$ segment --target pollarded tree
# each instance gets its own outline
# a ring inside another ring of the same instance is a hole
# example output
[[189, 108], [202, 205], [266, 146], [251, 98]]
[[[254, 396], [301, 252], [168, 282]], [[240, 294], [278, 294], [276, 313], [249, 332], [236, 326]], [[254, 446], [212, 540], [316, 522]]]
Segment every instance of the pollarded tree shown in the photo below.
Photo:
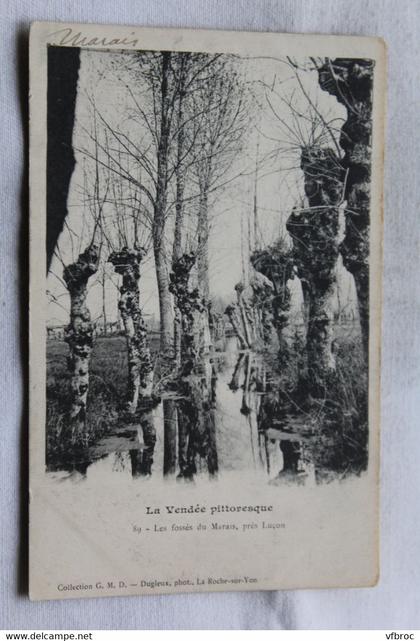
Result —
[[65, 331], [65, 340], [69, 347], [69, 355], [67, 361], [71, 385], [71, 399], [68, 418], [68, 435], [73, 443], [86, 443], [86, 410], [89, 385], [89, 377], [90, 359], [93, 346], [94, 330], [90, 312], [86, 302], [89, 280], [96, 272], [98, 268], [100, 255], [98, 245], [92, 242], [78, 257], [75, 262], [65, 267], [63, 273], [63, 279], [67, 287], [70, 297], [70, 321]]
[[369, 319], [369, 247], [371, 154], [372, 118], [372, 94], [374, 62], [370, 60], [348, 59], [327, 59], [318, 65], [319, 84], [321, 88], [337, 98], [347, 111], [347, 119], [341, 130], [340, 145], [344, 151], [343, 166], [347, 171], [347, 177], [344, 196], [347, 201], [345, 211], [345, 236], [340, 248], [344, 265], [354, 277], [357, 293], [360, 319], [366, 358], [368, 353]]
[[89, 386], [89, 377], [90, 361], [94, 338], [94, 328], [87, 302], [89, 280], [98, 272], [103, 244], [103, 218], [104, 206], [109, 189], [109, 183], [107, 177], [95, 162], [90, 180], [85, 180], [84, 198], [91, 218], [85, 221], [88, 233], [83, 230], [77, 239], [78, 249], [76, 249], [73, 237], [73, 232], [69, 229], [73, 251], [77, 256], [73, 263], [64, 265], [58, 246], [55, 253], [63, 265], [63, 281], [70, 296], [70, 321], [65, 331], [65, 339], [69, 347], [69, 355], [67, 360], [70, 377], [71, 396], [68, 419], [68, 434], [72, 443], [85, 444], [88, 438], [86, 427], [86, 411]]
[[308, 366], [312, 374], [315, 386], [322, 381], [329, 372], [335, 369], [335, 360], [332, 347], [333, 338], [334, 307], [336, 296], [336, 272], [339, 249], [339, 208], [343, 199], [343, 188], [344, 172], [339, 159], [333, 149], [314, 146], [302, 150], [301, 164], [308, 206], [300, 209], [295, 208], [287, 222], [287, 229], [293, 240], [293, 256], [301, 282], [308, 320], [306, 341], [308, 357]]

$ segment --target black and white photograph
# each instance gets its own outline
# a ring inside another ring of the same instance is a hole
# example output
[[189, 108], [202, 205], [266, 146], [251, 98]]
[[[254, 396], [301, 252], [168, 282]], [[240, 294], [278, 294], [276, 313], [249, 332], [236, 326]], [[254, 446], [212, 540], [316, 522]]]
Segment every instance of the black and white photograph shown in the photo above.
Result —
[[369, 447], [368, 401], [372, 108], [375, 61], [367, 58], [271, 55], [107, 49], [106, 38], [93, 51], [73, 29], [62, 29], [53, 36], [61, 46], [48, 46], [47, 135], [47, 209], [46, 472], [59, 482], [99, 482], [108, 475], [121, 474], [126, 479], [200, 484], [229, 477], [262, 485], [310, 485], [342, 481], [367, 472]]

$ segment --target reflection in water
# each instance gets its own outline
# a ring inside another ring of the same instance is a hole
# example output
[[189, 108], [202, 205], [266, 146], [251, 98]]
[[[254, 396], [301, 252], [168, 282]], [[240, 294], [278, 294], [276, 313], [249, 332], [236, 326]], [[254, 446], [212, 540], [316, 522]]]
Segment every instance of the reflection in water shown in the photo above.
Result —
[[240, 377], [245, 356], [246, 355], [242, 352], [238, 355], [237, 359], [230, 383], [229, 384], [229, 388], [234, 392], [238, 390], [240, 386]]
[[209, 477], [214, 477], [218, 470], [218, 465], [215, 430], [216, 384], [217, 379], [212, 363], [203, 359], [189, 377], [182, 380], [181, 385], [182, 396], [178, 404], [178, 447], [179, 479], [191, 480], [197, 472], [207, 470]]
[[156, 441], [156, 431], [154, 426], [153, 413], [151, 407], [142, 410], [140, 417], [140, 423], [143, 439], [143, 447], [141, 448], [129, 450], [131, 465], [132, 476], [134, 477], [151, 475], [152, 471], [153, 459]]
[[177, 435], [177, 406], [174, 400], [170, 399], [165, 399], [162, 401], [163, 411], [164, 439], [164, 449], [163, 472], [164, 475], [172, 475], [176, 473], [176, 467], [177, 457], [176, 453]]
[[111, 470], [113, 474], [121, 472], [135, 479], [161, 477], [192, 482], [195, 478], [212, 479], [221, 474], [236, 472], [257, 476], [272, 484], [289, 483], [305, 483], [322, 477], [323, 465], [314, 462], [313, 451], [314, 435], [308, 428], [308, 418], [299, 411], [267, 363], [264, 355], [248, 351], [238, 353], [234, 339], [226, 344], [226, 351], [202, 358], [190, 373], [179, 380], [176, 390], [164, 396], [158, 406], [146, 406], [128, 423], [123, 421], [89, 450], [50, 466], [49, 471], [82, 475], [94, 475], [94, 468]]

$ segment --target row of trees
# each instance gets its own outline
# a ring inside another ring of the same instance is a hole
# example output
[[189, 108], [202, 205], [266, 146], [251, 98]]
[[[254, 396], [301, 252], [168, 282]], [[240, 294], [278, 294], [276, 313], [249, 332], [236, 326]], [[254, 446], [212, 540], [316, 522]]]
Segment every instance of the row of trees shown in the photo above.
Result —
[[[333, 121], [327, 121], [306, 92], [299, 78], [297, 64], [289, 60], [306, 100], [307, 112], [299, 114], [289, 100], [290, 117], [289, 124], [277, 114], [268, 99], [271, 109], [286, 131], [287, 145], [293, 145], [294, 136], [298, 139], [298, 153], [303, 176], [304, 200], [294, 207], [286, 223], [288, 237], [282, 236], [275, 243], [253, 252], [250, 260], [255, 271], [246, 293], [243, 282], [236, 286], [238, 302], [229, 306], [227, 312], [242, 348], [251, 348], [259, 341], [266, 344], [271, 343], [273, 330], [277, 335], [281, 357], [286, 353], [283, 331], [288, 324], [291, 298], [288, 284], [295, 274], [299, 278], [302, 289], [306, 330], [306, 356], [310, 374], [307, 380], [308, 392], [314, 395], [322, 394], [331, 374], [335, 371], [334, 330], [334, 309], [337, 296], [337, 264], [340, 253], [345, 267], [353, 275], [356, 288], [365, 363], [368, 360], [369, 316], [369, 224], [373, 62], [339, 58], [336, 60], [312, 60], [311, 70], [317, 72], [320, 88], [335, 96], [346, 108], [347, 118], [340, 130]], [[300, 126], [294, 131], [290, 125], [295, 120], [305, 118], [310, 125], [303, 136]], [[340, 240], [340, 210], [344, 215], [344, 234]]]
[[[83, 96], [86, 114], [78, 118], [76, 151], [84, 166], [84, 179], [81, 188], [86, 209], [82, 230], [69, 230], [75, 258], [69, 263], [54, 249], [63, 266], [63, 281], [70, 297], [70, 322], [66, 332], [73, 399], [69, 410], [71, 439], [78, 440], [84, 434], [90, 363], [94, 332], [87, 301], [89, 281], [100, 272], [105, 290], [106, 264], [119, 278], [119, 312], [124, 325], [128, 357], [127, 413], [134, 415], [175, 376], [186, 378], [193, 372], [201, 355], [209, 350], [214, 319], [211, 309], [209, 277], [209, 243], [212, 203], [217, 193], [243, 171], [238, 158], [245, 145], [252, 118], [250, 89], [241, 72], [240, 61], [229, 55], [163, 52], [121, 53], [110, 58], [108, 73], [115, 81], [120, 97], [116, 112], [93, 92]], [[284, 331], [290, 319], [290, 280], [297, 276], [301, 282], [305, 312], [307, 358], [313, 382], [311, 392], [316, 394], [335, 367], [333, 340], [333, 306], [337, 285], [337, 260], [341, 253], [345, 266], [355, 279], [366, 360], [368, 347], [368, 289], [371, 102], [373, 67], [371, 61], [339, 60], [313, 60], [303, 70], [292, 60], [283, 61], [295, 76], [300, 93], [300, 107], [280, 94], [288, 109], [287, 120], [275, 109], [266, 86], [263, 90], [266, 108], [271, 111], [282, 132], [277, 153], [297, 156], [303, 176], [304, 197], [292, 210], [282, 237], [269, 245], [261, 246], [256, 190], [254, 196], [254, 246], [250, 248], [251, 278], [236, 285], [236, 299], [225, 309], [242, 350], [277, 341], [281, 353], [285, 351]], [[70, 144], [74, 123], [74, 112], [53, 140], [48, 156], [49, 171], [53, 172], [55, 162], [64, 163], [63, 182], [54, 195], [54, 225], [49, 227], [48, 247], [49, 261], [59, 232], [66, 224], [66, 200], [74, 162]], [[160, 350], [156, 361], [152, 357], [141, 297], [140, 276], [152, 256], [159, 300]], [[347, 118], [340, 130], [335, 120], [326, 120], [300, 80], [300, 72], [317, 72], [320, 88], [335, 96], [346, 109]], [[74, 51], [68, 53], [71, 72], [66, 82], [56, 74], [50, 77], [49, 121], [52, 128], [59, 119], [64, 91], [74, 106], [78, 61]], [[259, 172], [272, 155], [259, 160], [257, 150], [256, 183]], [[340, 240], [340, 211], [345, 219], [344, 239]], [[56, 68], [53, 53], [49, 53], [52, 73]]]
[[[327, 121], [301, 85], [307, 104], [309, 135], [303, 135], [300, 125], [294, 132], [290, 126], [296, 111], [289, 101], [290, 120], [279, 118], [289, 142], [296, 135], [300, 144], [297, 148], [305, 196], [292, 210], [286, 222], [287, 236], [283, 235], [275, 242], [252, 251], [251, 262], [254, 272], [247, 288], [241, 282], [236, 286], [237, 302], [227, 310], [241, 346], [248, 350], [260, 344], [271, 346], [275, 335], [280, 356], [264, 375], [264, 391], [254, 411], [258, 421], [258, 432], [263, 438], [268, 466], [269, 458], [267, 444], [278, 442], [283, 458], [283, 468], [278, 477], [299, 478], [304, 447], [309, 448], [316, 474], [322, 478], [322, 470], [346, 475], [349, 471], [359, 473], [366, 468], [368, 431], [367, 374], [369, 355], [369, 235], [373, 62], [338, 58], [337, 60], [312, 60], [311, 69], [317, 73], [320, 87], [337, 98], [345, 107], [347, 117], [340, 129], [334, 121]], [[338, 360], [334, 329], [338, 263], [340, 255], [344, 266], [354, 278], [360, 320], [362, 356], [360, 362], [349, 344], [345, 345], [346, 355]], [[291, 294], [289, 284], [295, 274], [300, 280], [304, 304], [304, 339], [293, 343], [285, 340], [284, 331], [290, 324]], [[288, 61], [298, 77], [297, 64]], [[246, 378], [242, 389], [247, 389]]]
[[[72, 439], [77, 440], [84, 433], [90, 362], [94, 331], [86, 299], [90, 279], [108, 262], [120, 277], [119, 310], [124, 325], [128, 354], [128, 389], [126, 410], [134, 415], [143, 399], [149, 398], [170, 375], [188, 367], [186, 362], [210, 347], [209, 233], [211, 224], [209, 210], [217, 191], [234, 177], [233, 161], [241, 148], [249, 118], [247, 92], [236, 60], [230, 56], [165, 52], [122, 53], [112, 58], [110, 71], [126, 104], [117, 114], [98, 106], [95, 94], [84, 95], [88, 115], [77, 119], [76, 154], [83, 159], [84, 171], [83, 197], [88, 214], [86, 227], [72, 235], [77, 236], [75, 261], [67, 265], [56, 248], [56, 254], [63, 265], [63, 280], [70, 297], [70, 322], [66, 332], [66, 340], [69, 346], [72, 395], [70, 418]], [[149, 258], [153, 255], [159, 301], [160, 331], [160, 351], [158, 361], [153, 365], [145, 322], [143, 317], [139, 283], [144, 262]], [[55, 219], [62, 217], [64, 227], [66, 208], [56, 207]], [[62, 135], [68, 145], [69, 130], [62, 129]], [[71, 172], [66, 171], [68, 192]], [[48, 114], [53, 119], [55, 105]], [[50, 85], [60, 81], [52, 77]], [[70, 157], [70, 169], [74, 162]]]

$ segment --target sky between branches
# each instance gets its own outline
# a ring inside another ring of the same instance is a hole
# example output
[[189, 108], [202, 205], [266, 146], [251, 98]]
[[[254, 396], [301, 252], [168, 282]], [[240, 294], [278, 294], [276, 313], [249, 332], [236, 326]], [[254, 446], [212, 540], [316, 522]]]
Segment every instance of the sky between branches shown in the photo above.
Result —
[[[227, 184], [212, 194], [210, 215], [209, 262], [211, 295], [221, 297], [228, 302], [235, 298], [234, 286], [243, 276], [243, 254], [248, 243], [241, 240], [247, 233], [249, 216], [253, 210], [256, 158], [258, 167], [257, 196], [260, 245], [270, 244], [281, 235], [287, 236], [285, 225], [293, 207], [300, 205], [304, 196], [299, 151], [293, 136], [287, 127], [293, 127], [291, 111], [287, 103], [291, 100], [296, 114], [304, 114], [298, 120], [304, 138], [307, 124], [304, 115], [308, 107], [308, 95], [326, 121], [334, 119], [337, 135], [345, 116], [345, 110], [334, 98], [319, 88], [316, 71], [298, 71], [301, 87], [292, 68], [286, 61], [260, 58], [238, 60], [238, 67], [252, 96], [251, 105], [251, 122], [242, 151], [234, 157], [227, 173]], [[118, 62], [119, 53], [83, 50], [81, 54], [73, 145], [75, 149], [76, 165], [70, 184], [66, 225], [58, 240], [57, 254], [53, 259], [47, 281], [49, 294], [48, 325], [53, 326], [67, 324], [69, 317], [69, 298], [62, 280], [63, 265], [73, 262], [89, 242], [93, 221], [86, 204], [85, 192], [92, 187], [86, 183], [85, 174], [91, 172], [92, 163], [81, 150], [91, 145], [86, 131], [92, 131], [92, 101], [97, 110], [112, 127], [119, 128], [138, 141], [144, 137], [140, 125], [127, 115], [133, 113], [133, 93], [140, 104], [141, 98], [135, 85], [129, 83]], [[152, 248], [150, 248], [141, 276], [141, 300], [145, 314], [159, 315], [157, 290]], [[93, 319], [100, 318], [102, 310], [101, 268], [89, 283], [88, 303]], [[107, 316], [109, 321], [117, 320], [117, 292], [118, 278], [108, 263], [107, 272], [110, 276], [106, 293]], [[355, 298], [353, 281], [339, 261], [338, 272], [340, 298], [354, 308]], [[301, 303], [301, 290], [296, 278], [291, 284], [293, 307], [297, 309]], [[168, 248], [172, 246], [172, 221], [168, 218], [167, 232]], [[194, 205], [193, 200], [188, 207], [193, 215]], [[308, 60], [298, 62], [308, 67]], [[112, 220], [112, 212], [108, 211], [107, 218]], [[123, 191], [129, 188], [122, 182]], [[286, 123], [282, 125], [276, 114]]]

